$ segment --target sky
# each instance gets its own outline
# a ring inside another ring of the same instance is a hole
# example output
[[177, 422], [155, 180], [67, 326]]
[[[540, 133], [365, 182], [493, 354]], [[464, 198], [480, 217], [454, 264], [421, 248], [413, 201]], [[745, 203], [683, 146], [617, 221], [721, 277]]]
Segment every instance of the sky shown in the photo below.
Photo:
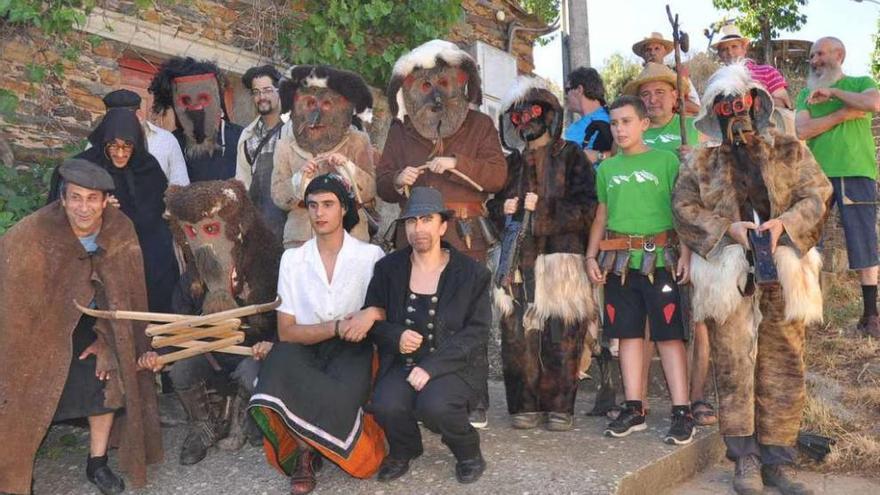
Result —
[[[707, 50], [708, 41], [703, 32], [710, 24], [725, 17], [735, 17], [735, 13], [714, 9], [711, 0], [586, 0], [588, 5], [591, 65], [600, 69], [612, 54], [619, 53], [634, 60], [638, 59], [631, 51], [632, 44], [655, 31], [661, 32], [667, 39], [671, 39], [671, 29], [665, 10], [667, 2], [674, 13], [678, 13], [681, 29], [690, 35], [691, 53]], [[780, 38], [813, 40], [826, 35], [836, 36], [843, 41], [847, 49], [847, 56], [843, 68], [848, 75], [868, 75], [873, 44], [872, 35], [876, 32], [877, 20], [880, 15], [880, 4], [866, 0], [859, 2], [852, 0], [809, 0], [802, 12], [807, 16], [806, 24], [797, 32], [782, 32]], [[535, 72], [562, 86], [561, 46], [558, 34], [551, 43], [543, 47], [536, 45], [534, 50]], [[666, 60], [671, 63], [671, 56]]]

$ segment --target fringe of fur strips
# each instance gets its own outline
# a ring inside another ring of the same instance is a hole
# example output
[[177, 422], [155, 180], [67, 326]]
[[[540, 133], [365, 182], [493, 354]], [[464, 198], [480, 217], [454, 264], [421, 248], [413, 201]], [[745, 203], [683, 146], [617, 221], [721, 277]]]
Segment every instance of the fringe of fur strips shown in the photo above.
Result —
[[[704, 321], [710, 318], [722, 325], [744, 299], [739, 290], [745, 286], [749, 266], [742, 246], [735, 244], [724, 247], [720, 254], [708, 260], [694, 253], [691, 260], [692, 303], [694, 321]], [[778, 246], [773, 256], [776, 263], [785, 304], [785, 318], [789, 321], [803, 320], [806, 325], [823, 321], [823, 304], [819, 276], [822, 264], [821, 256], [815, 248], [810, 249], [801, 259], [793, 248], [786, 246]], [[759, 298], [755, 297], [751, 303], [757, 306]]]
[[[556, 317], [562, 320], [567, 326], [580, 321], [595, 319], [597, 315], [590, 282], [584, 269], [584, 256], [570, 253], [555, 253], [538, 256], [535, 263], [535, 287], [534, 302], [527, 307], [523, 319], [523, 325], [526, 330], [541, 330], [547, 318]], [[494, 304], [504, 318], [513, 313], [516, 300], [502, 288], [495, 287], [493, 296]]]

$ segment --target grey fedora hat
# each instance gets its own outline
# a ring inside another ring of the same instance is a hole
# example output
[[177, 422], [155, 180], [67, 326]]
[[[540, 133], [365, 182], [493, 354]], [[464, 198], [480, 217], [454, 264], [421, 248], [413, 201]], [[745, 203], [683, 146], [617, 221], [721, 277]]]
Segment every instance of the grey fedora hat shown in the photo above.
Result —
[[398, 218], [400, 220], [428, 215], [438, 213], [448, 218], [454, 217], [454, 211], [446, 208], [441, 193], [436, 189], [429, 187], [421, 187], [413, 187], [409, 199]]

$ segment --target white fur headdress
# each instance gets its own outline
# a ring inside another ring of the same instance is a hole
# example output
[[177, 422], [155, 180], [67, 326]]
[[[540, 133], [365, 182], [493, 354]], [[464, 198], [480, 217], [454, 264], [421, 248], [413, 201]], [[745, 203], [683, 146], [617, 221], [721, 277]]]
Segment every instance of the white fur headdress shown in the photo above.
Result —
[[749, 70], [743, 63], [737, 63], [720, 68], [710, 78], [706, 89], [701, 99], [702, 103], [700, 111], [695, 122], [695, 127], [702, 133], [719, 142], [722, 140], [722, 130], [713, 109], [715, 98], [719, 95], [743, 95], [755, 89], [757, 95], [753, 104], [755, 109], [756, 131], [763, 134], [768, 128], [774, 107], [772, 98], [765, 88], [753, 79]]

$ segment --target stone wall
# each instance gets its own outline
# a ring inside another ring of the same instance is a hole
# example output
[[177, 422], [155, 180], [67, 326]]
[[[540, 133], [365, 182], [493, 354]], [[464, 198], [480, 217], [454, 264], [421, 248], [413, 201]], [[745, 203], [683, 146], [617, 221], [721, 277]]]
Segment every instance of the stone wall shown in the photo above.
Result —
[[[151, 8], [140, 11], [131, 0], [107, 0], [91, 15], [83, 32], [70, 35], [66, 41], [79, 47], [82, 52], [76, 61], [63, 60], [51, 42], [36, 31], [6, 29], [0, 37], [0, 87], [17, 95], [20, 103], [13, 119], [0, 118], [0, 144], [7, 144], [20, 164], [59, 157], [84, 140], [104, 112], [101, 97], [109, 91], [132, 84], [120, 64], [120, 58], [140, 60], [153, 67], [169, 56], [186, 54], [216, 60], [228, 73], [232, 90], [230, 111], [233, 122], [247, 124], [254, 116], [250, 100], [238, 79], [245, 68], [261, 63], [275, 62], [281, 67], [288, 65], [280, 60], [277, 39], [279, 9], [301, 8], [298, 0], [284, 2], [265, 0], [154, 2]], [[462, 20], [452, 29], [448, 38], [464, 45], [479, 40], [503, 50], [508, 50], [508, 25], [513, 21], [527, 28], [539, 29], [543, 24], [520, 10], [516, 2], [509, 0], [463, 0]], [[519, 30], [510, 46], [522, 73], [533, 70], [532, 42], [538, 33]], [[51, 64], [59, 62], [65, 71], [62, 78], [49, 77], [44, 84], [31, 84], [26, 77], [28, 64]], [[388, 122], [380, 89], [375, 90], [378, 120], [371, 130], [375, 142], [381, 149]]]

